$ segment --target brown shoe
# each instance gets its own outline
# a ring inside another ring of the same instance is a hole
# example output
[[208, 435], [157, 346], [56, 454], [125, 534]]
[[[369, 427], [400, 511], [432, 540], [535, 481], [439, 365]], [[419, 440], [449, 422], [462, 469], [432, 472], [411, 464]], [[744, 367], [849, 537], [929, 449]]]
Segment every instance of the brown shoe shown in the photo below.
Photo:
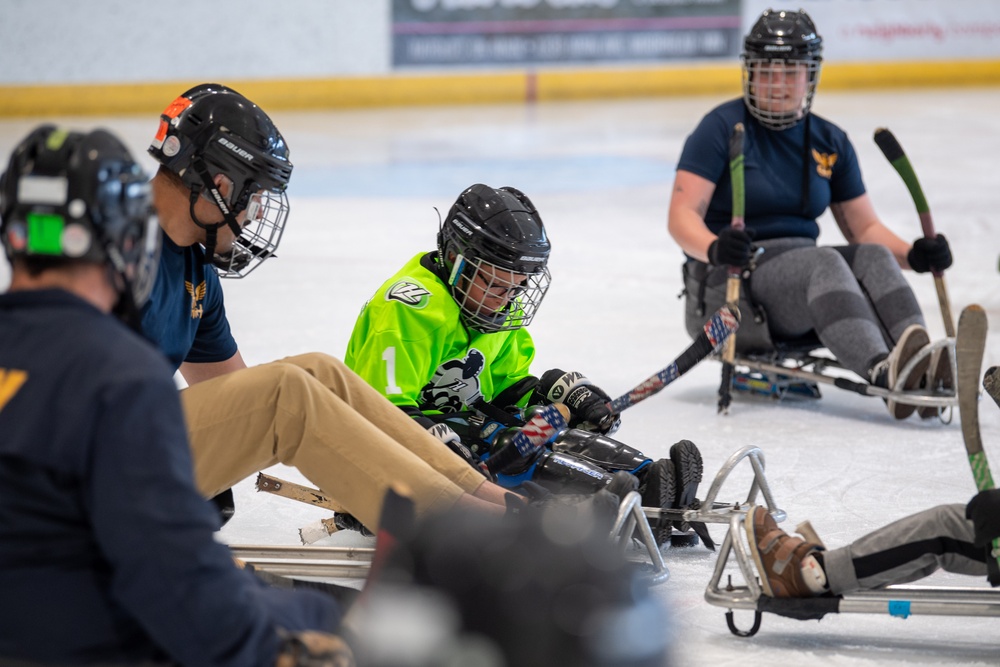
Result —
[[[901, 384], [899, 380], [899, 372], [911, 359], [915, 355], [926, 346], [930, 344], [929, 334], [923, 326], [918, 324], [913, 324], [905, 329], [888, 357], [888, 388], [895, 392], [903, 392], [918, 389], [926, 374], [930, 360], [926, 357], [922, 359]], [[916, 406], [897, 402], [889, 398], [886, 402], [890, 414], [897, 419], [904, 419], [910, 416], [916, 410]]]
[[[955, 387], [948, 350], [939, 348], [932, 355], [927, 374], [926, 389], [933, 392], [953, 393]], [[917, 409], [918, 414], [921, 419], [928, 419], [938, 417], [944, 408], [937, 406], [924, 406]]]
[[812, 553], [822, 549], [819, 545], [808, 543], [798, 537], [790, 536], [780, 529], [774, 519], [764, 507], [756, 506], [749, 510], [744, 521], [749, 546], [759, 574], [760, 581], [764, 594], [773, 597], [785, 598], [794, 597], [811, 597], [815, 594], [807, 587], [801, 572], [802, 560]]

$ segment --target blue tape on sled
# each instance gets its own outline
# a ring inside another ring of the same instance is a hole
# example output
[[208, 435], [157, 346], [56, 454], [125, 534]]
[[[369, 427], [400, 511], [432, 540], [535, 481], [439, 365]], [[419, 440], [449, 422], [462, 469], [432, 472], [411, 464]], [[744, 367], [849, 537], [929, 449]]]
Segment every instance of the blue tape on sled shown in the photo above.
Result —
[[888, 603], [888, 612], [891, 616], [898, 617], [905, 619], [911, 614], [911, 602], [907, 600], [890, 600]]

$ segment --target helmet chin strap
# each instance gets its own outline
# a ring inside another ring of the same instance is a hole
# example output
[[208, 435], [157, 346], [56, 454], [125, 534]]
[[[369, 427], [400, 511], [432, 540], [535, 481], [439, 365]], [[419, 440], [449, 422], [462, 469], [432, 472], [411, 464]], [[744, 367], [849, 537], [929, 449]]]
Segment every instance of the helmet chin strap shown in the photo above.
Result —
[[[206, 238], [204, 264], [210, 264], [216, 253], [217, 237], [218, 228], [228, 225], [237, 239], [241, 235], [242, 229], [236, 219], [230, 207], [214, 182], [203, 159], [199, 158], [192, 162], [192, 168], [201, 179], [204, 189], [192, 186], [190, 193], [190, 216], [194, 223], [206, 230]], [[213, 201], [224, 216], [223, 222], [215, 223], [204, 223], [199, 220], [195, 212], [195, 206], [203, 190], [208, 191]]]
[[128, 267], [118, 248], [101, 232], [99, 236], [99, 241], [102, 245], [105, 253], [109, 281], [115, 288], [118, 293], [118, 298], [112, 309], [112, 313], [125, 323], [129, 328], [138, 333], [142, 334], [141, 317], [141, 312], [135, 301], [132, 283], [128, 275]]

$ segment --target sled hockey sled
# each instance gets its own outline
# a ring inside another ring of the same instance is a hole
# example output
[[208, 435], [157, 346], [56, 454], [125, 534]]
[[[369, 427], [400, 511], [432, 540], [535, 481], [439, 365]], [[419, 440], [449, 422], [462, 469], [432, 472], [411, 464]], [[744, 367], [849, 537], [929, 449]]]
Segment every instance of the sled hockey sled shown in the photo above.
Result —
[[[282, 576], [302, 576], [332, 578], [367, 578], [375, 553], [375, 548], [350, 547], [246, 545], [230, 545], [234, 558], [259, 570]], [[661, 584], [669, 578], [669, 574], [641, 505], [641, 496], [633, 490], [622, 499], [609, 538], [624, 550], [635, 538], [645, 548], [650, 558], [644, 575], [649, 585]], [[261, 474], [265, 481], [258, 480], [258, 489], [318, 506], [331, 507], [328, 499], [317, 490]], [[678, 512], [673, 518], [682, 519], [684, 514]]]
[[[777, 400], [792, 398], [821, 398], [820, 385], [829, 385], [865, 396], [874, 396], [919, 408], [937, 408], [939, 419], [950, 423], [952, 410], [959, 403], [954, 385], [916, 389], [909, 391], [893, 391], [871, 385], [844, 367], [815, 340], [797, 344], [779, 344], [767, 350], [753, 349], [736, 353], [733, 364], [732, 390], [739, 393], [770, 397]], [[904, 386], [917, 367], [935, 361], [938, 349], [950, 366], [951, 378], [957, 377], [955, 338], [948, 337], [930, 343], [920, 350], [900, 369], [897, 384]]]
[[[820, 385], [828, 385], [865, 396], [874, 396], [919, 408], [936, 408], [942, 421], [950, 422], [953, 408], [958, 404], [955, 381], [948, 387], [935, 387], [903, 392], [875, 387], [840, 364], [812, 332], [794, 339], [781, 339], [771, 335], [766, 312], [749, 301], [743, 291], [738, 306], [744, 315], [734, 336], [734, 353], [730, 383], [726, 378], [727, 366], [720, 349], [710, 357], [723, 363], [723, 382], [720, 387], [719, 406], [722, 412], [729, 404], [729, 393], [764, 396], [779, 400], [793, 398], [821, 398]], [[685, 307], [685, 327], [692, 339], [699, 335], [705, 314], [713, 306], [715, 297], [707, 298], [705, 288], [706, 266], [689, 261], [683, 268]], [[954, 334], [923, 347], [899, 372], [899, 385], [903, 386], [914, 371], [925, 360], [934, 361], [935, 350], [942, 350], [951, 371], [951, 378], [957, 378]]]
[[[1000, 589], [895, 585], [876, 590], [858, 591], [837, 596], [832, 595], [809, 598], [773, 598], [763, 594], [743, 525], [747, 508], [732, 512], [729, 518], [729, 528], [720, 548], [713, 574], [705, 592], [705, 601], [715, 606], [726, 608], [726, 623], [732, 634], [743, 637], [753, 636], [760, 630], [764, 612], [799, 620], [818, 620], [830, 613], [853, 613], [886, 614], [904, 619], [912, 615], [1000, 616]], [[753, 612], [753, 622], [749, 630], [737, 628], [733, 610], [748, 610]], [[744, 583], [733, 584], [734, 568]], [[777, 522], [785, 518], [785, 514], [771, 511]]]
[[[704, 499], [695, 507], [684, 509], [643, 508], [639, 492], [632, 491], [622, 499], [609, 537], [623, 552], [633, 544], [649, 558], [644, 562], [643, 578], [650, 586], [666, 582], [670, 575], [652, 530], [676, 523], [729, 523], [731, 515], [745, 513], [753, 504], [763, 504], [777, 517], [784, 518], [784, 512], [776, 507], [764, 473], [764, 458], [761, 449], [747, 445], [731, 455], [717, 473]], [[374, 554], [374, 548], [348, 547], [231, 545], [233, 556], [259, 569], [283, 575], [340, 578], [361, 578], [366, 577]], [[257, 483], [258, 490], [335, 511], [334, 517], [320, 520], [321, 526], [301, 529], [300, 536], [305, 540], [304, 530], [324, 530], [328, 535], [340, 529], [335, 520], [341, 510], [319, 490], [259, 473]], [[745, 502], [719, 502], [719, 492], [734, 470], [744, 460], [751, 466], [752, 481]], [[757, 501], [758, 494], [764, 497], [762, 502]]]
[[[1000, 588], [990, 588], [895, 585], [875, 590], [858, 591], [837, 596], [832, 595], [809, 598], [773, 598], [763, 594], [744, 528], [746, 510], [731, 513], [728, 532], [722, 543], [712, 577], [705, 591], [706, 602], [727, 609], [726, 618], [730, 632], [739, 636], [752, 636], [759, 630], [763, 613], [767, 612], [799, 620], [818, 619], [830, 613], [876, 613], [905, 618], [911, 615], [1000, 616]], [[986, 313], [980, 306], [972, 305], [962, 310], [956, 338], [942, 341], [948, 348], [956, 382], [963, 438], [978, 490], [994, 487], [983, 447], [979, 426], [977, 385], [979, 381], [987, 333]], [[753, 624], [747, 631], [736, 628], [733, 610], [749, 610], [754, 612]], [[982, 383], [1000, 406], [1000, 382], [995, 386], [996, 371], [990, 370]], [[811, 542], [821, 541], [800, 526], [799, 530]], [[733, 584], [733, 563], [744, 584]], [[1000, 561], [1000, 542], [994, 542], [993, 555]], [[771, 511], [772, 516], [779, 522], [785, 518], [784, 514]]]

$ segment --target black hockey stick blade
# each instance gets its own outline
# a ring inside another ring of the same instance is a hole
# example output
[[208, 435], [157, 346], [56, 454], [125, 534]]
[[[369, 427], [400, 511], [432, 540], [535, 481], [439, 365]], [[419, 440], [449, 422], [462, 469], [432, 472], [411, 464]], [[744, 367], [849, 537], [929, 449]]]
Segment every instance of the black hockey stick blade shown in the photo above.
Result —
[[705, 324], [701, 332], [687, 349], [682, 352], [673, 362], [626, 393], [610, 402], [610, 410], [617, 413], [653, 395], [685, 373], [714, 351], [719, 349], [726, 339], [738, 329], [740, 317], [739, 309], [726, 303]]

